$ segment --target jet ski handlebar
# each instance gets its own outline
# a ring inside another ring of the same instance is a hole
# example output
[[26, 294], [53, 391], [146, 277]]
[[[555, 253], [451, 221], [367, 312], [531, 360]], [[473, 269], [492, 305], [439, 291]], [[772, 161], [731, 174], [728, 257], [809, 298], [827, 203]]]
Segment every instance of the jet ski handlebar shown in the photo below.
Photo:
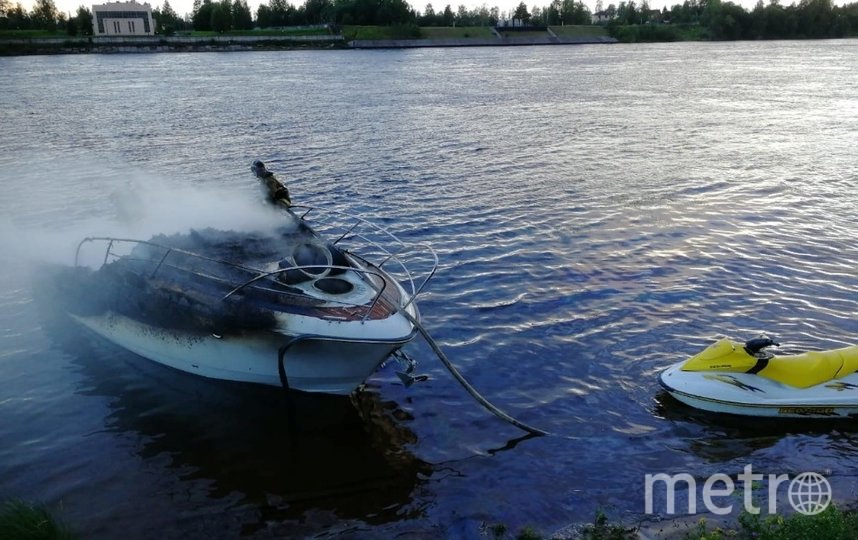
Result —
[[747, 353], [752, 356], [756, 356], [763, 349], [772, 346], [779, 346], [781, 345], [770, 338], [765, 336], [751, 339], [745, 342], [744, 348]]

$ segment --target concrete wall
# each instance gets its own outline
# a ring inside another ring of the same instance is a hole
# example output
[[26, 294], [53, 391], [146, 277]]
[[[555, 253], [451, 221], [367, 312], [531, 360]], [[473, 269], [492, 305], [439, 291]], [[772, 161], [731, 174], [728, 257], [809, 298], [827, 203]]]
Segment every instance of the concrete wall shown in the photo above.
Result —
[[395, 40], [357, 40], [350, 42], [350, 46], [361, 49], [390, 48], [452, 47], [499, 46], [555, 45], [567, 45], [605, 43], [617, 43], [616, 39], [609, 37], [583, 37], [575, 38], [546, 36], [539, 37], [479, 38], [443, 39]]
[[213, 37], [157, 36], [134, 37], [101, 36], [97, 37], [33, 38], [0, 39], [0, 56], [12, 55], [84, 53], [133, 53], [186, 51], [191, 52], [224, 51], [279, 50], [295, 48], [342, 48], [346, 46], [345, 40], [340, 36], [217, 36]]

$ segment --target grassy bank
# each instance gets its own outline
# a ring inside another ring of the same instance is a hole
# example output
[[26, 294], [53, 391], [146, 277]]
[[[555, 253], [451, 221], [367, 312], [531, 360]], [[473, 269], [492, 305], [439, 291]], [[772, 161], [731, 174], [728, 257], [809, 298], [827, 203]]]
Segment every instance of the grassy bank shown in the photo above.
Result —
[[800, 540], [809, 539], [844, 540], [858, 540], [858, 513], [841, 510], [831, 505], [820, 513], [815, 515], [794, 514], [786, 517], [779, 515], [763, 516], [744, 512], [739, 516], [736, 528], [710, 528], [702, 518], [695, 529], [685, 537], [694, 540], [726, 540], [731, 538], [762, 540]]
[[502, 29], [498, 29], [501, 36], [505, 38], [529, 38], [534, 37], [545, 38], [550, 36], [547, 31], [505, 31]]
[[272, 29], [238, 30], [221, 33], [212, 31], [201, 31], [183, 32], [176, 34], [181, 36], [198, 37], [234, 36], [277, 37], [314, 36], [323, 36], [332, 35], [332, 32], [327, 28], [289, 28], [276, 30]]
[[694, 515], [661, 522], [658, 526], [633, 526], [611, 522], [601, 510], [597, 511], [595, 518], [591, 524], [573, 526], [547, 535], [532, 527], [525, 527], [517, 532], [510, 530], [504, 523], [482, 524], [483, 537], [493, 540], [579, 539], [584, 540], [634, 540], [656, 538], [662, 540], [858, 540], [858, 512], [840, 510], [832, 504], [819, 514], [813, 515], [794, 514], [786, 516], [776, 515], [754, 515], [743, 511], [731, 525], [722, 520], [720, 525], [713, 525], [704, 518], [694, 519]]
[[608, 32], [604, 26], [596, 25], [567, 25], [565, 26], [554, 26], [548, 27], [559, 37], [568, 37], [572, 38], [585, 37], [608, 37]]
[[496, 37], [492, 32], [490, 27], [420, 27], [421, 33], [425, 39], [466, 39], [470, 38], [491, 39]]
[[0, 39], [21, 39], [44, 38], [67, 38], [68, 34], [65, 32], [42, 30], [26, 30], [4, 29], [0, 29]]
[[341, 34], [347, 41], [358, 40], [390, 40], [413, 39], [421, 39], [423, 35], [419, 26], [413, 25], [396, 25], [392, 26], [345, 26], [341, 27]]
[[55, 519], [45, 507], [41, 505], [30, 504], [17, 500], [10, 500], [0, 504], [0, 539], [19, 540], [73, 540], [74, 536], [70, 529]]
[[712, 39], [708, 29], [699, 25], [687, 24], [656, 24], [654, 25], [608, 25], [607, 32], [621, 43], [656, 42], [697, 41], [707, 41]]
[[[289, 28], [276, 30], [270, 29], [246, 30], [238, 30], [221, 33], [210, 31], [199, 31], [179, 32], [174, 35], [177, 37], [220, 37], [239, 36], [272, 37], [319, 36], [333, 35], [328, 28]], [[0, 39], [22, 39], [45, 38], [84, 38], [93, 36], [69, 36], [66, 32], [41, 30], [21, 30], [1, 29], [0, 34]], [[144, 37], [142, 38], [165, 37], [159, 34], [155, 36], [119, 36], [125, 38]]]

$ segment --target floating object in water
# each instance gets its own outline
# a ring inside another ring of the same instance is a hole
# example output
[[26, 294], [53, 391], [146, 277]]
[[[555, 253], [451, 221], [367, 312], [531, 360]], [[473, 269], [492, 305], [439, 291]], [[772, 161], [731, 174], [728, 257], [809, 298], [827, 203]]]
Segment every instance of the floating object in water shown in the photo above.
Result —
[[832, 418], [858, 416], [858, 345], [828, 351], [808, 352], [791, 356], [777, 356], [764, 349], [778, 344], [764, 336], [743, 343], [722, 339], [686, 361], [672, 365], [659, 375], [659, 382], [670, 395], [683, 403], [702, 410], [740, 415], [798, 418]]
[[[57, 285], [74, 320], [111, 342], [158, 363], [209, 378], [281, 386], [304, 391], [337, 394], [350, 394], [392, 353], [417, 336], [413, 320], [420, 320], [415, 300], [436, 271], [438, 259], [431, 247], [407, 245], [387, 230], [356, 216], [304, 206], [292, 206], [286, 198], [271, 198], [284, 209], [284, 224], [271, 234], [245, 233], [207, 229], [143, 240], [91, 236], [80, 241], [75, 266], [63, 272]], [[96, 246], [102, 265], [95, 271], [77, 264], [81, 254]], [[419, 279], [403, 259], [414, 254], [425, 266]], [[328, 235], [319, 234], [316, 227], [324, 227]], [[263, 173], [259, 177], [263, 182], [272, 177]]]

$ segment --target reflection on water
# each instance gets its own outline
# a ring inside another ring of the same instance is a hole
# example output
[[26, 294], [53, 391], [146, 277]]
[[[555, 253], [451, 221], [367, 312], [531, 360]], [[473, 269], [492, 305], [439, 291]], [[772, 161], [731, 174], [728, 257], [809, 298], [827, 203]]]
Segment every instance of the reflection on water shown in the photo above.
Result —
[[[857, 433], [848, 423], [806, 425], [716, 418], [661, 398], [657, 372], [701, 350], [720, 335], [742, 340], [765, 332], [783, 343], [783, 353], [834, 348], [858, 341], [858, 249], [856, 245], [858, 41], [836, 41], [701, 43], [535, 48], [422, 50], [0, 58], [4, 130], [0, 141], [0, 337], [0, 492], [46, 500], [91, 538], [300, 535], [349, 533], [386, 538], [417, 533], [435, 537], [478, 537], [481, 522], [504, 522], [514, 531], [531, 524], [546, 534], [573, 521], [589, 521], [599, 506], [634, 521], [642, 514], [645, 473], [736, 474], [749, 462], [762, 473], [830, 469], [839, 496], [850, 497]], [[357, 403], [310, 399], [300, 404], [297, 436], [289, 435], [280, 393], [188, 379], [67, 328], [50, 328], [17, 261], [30, 255], [67, 264], [80, 237], [122, 230], [135, 238], [205, 226], [233, 229], [265, 222], [248, 164], [255, 158], [266, 160], [300, 203], [347, 210], [386, 224], [405, 241], [428, 242], [439, 252], [441, 265], [420, 305], [427, 328], [474, 386], [501, 409], [555, 436], [528, 439], [474, 404], [421, 343], [406, 346], [430, 381], [404, 389], [389, 367], [374, 375]], [[121, 224], [110, 194], [124, 192]]]

